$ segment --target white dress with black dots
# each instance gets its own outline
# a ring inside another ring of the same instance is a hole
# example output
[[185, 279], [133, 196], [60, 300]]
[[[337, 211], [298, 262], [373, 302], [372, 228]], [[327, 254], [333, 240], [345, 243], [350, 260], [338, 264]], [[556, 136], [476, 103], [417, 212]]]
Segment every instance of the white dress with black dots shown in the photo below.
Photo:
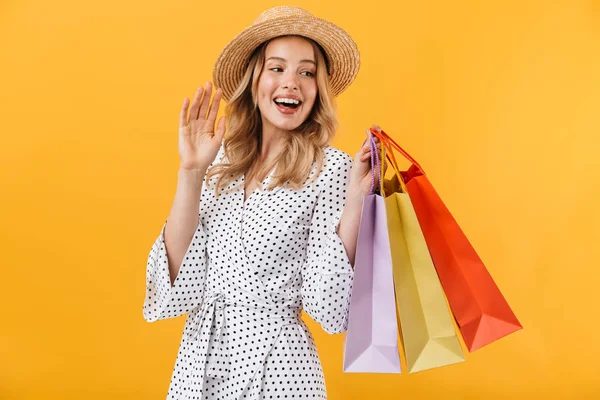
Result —
[[[325, 164], [316, 181], [297, 190], [280, 187], [269, 190], [257, 189], [244, 202], [244, 180], [243, 176], [223, 190], [217, 199], [214, 192], [215, 176], [202, 188], [199, 225], [186, 253], [174, 285], [170, 285], [168, 263], [164, 241], [164, 225], [149, 254], [146, 275], [146, 295], [143, 308], [144, 318], [150, 322], [188, 314], [166, 399], [326, 399], [326, 388], [321, 364], [312, 335], [300, 317], [302, 309], [329, 333], [339, 333], [346, 330], [353, 271], [342, 242], [336, 232], [343, 209], [352, 160], [345, 152], [329, 146], [324, 149]], [[214, 162], [224, 161], [222, 146]], [[274, 170], [263, 181], [264, 188], [270, 183]], [[317, 173], [315, 162], [311, 174]]]

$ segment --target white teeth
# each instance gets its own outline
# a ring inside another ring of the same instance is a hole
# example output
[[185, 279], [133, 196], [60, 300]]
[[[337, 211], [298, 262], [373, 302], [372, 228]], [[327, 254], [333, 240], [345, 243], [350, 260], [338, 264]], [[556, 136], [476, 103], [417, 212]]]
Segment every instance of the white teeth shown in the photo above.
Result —
[[278, 98], [274, 100], [276, 101], [275, 102], [281, 103], [294, 104], [299, 104], [299, 101], [297, 100], [286, 98]]

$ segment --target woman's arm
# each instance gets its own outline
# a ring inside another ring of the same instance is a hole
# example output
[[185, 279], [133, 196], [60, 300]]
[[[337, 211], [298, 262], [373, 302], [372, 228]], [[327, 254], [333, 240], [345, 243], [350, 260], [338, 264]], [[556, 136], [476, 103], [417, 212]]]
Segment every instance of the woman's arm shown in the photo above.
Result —
[[150, 322], [180, 316], [199, 306], [203, 300], [204, 286], [208, 264], [208, 258], [206, 250], [207, 235], [200, 218], [200, 202], [202, 191], [204, 172], [190, 172], [186, 170], [180, 170], [178, 184], [174, 202], [168, 219], [163, 226], [149, 253], [146, 271], [146, 293], [143, 309], [144, 318]]
[[172, 285], [176, 278], [185, 255], [199, 224], [199, 207], [203, 180], [205, 176], [205, 171], [189, 170], [180, 168], [178, 175], [178, 182], [174, 201], [166, 223], [164, 237], [168, 260], [170, 279]]
[[[360, 150], [356, 154], [353, 160], [350, 177], [346, 191], [346, 200], [337, 233], [343, 243], [346, 250], [349, 261], [353, 268], [356, 254], [356, 247], [364, 197], [371, 192], [371, 186], [378, 187], [379, 183], [379, 177], [377, 173], [372, 177], [371, 164], [371, 143], [369, 138], [365, 142]], [[376, 137], [372, 137], [378, 152], [381, 148], [380, 140]], [[387, 168], [387, 163], [384, 159], [384, 175]], [[373, 129], [380, 130], [380, 127], [373, 125]]]
[[354, 185], [349, 184], [347, 191], [346, 201], [338, 229], [337, 233], [344, 245], [350, 263], [354, 268], [354, 263], [356, 251], [357, 238], [361, 215], [364, 196], [361, 191], [356, 189]]

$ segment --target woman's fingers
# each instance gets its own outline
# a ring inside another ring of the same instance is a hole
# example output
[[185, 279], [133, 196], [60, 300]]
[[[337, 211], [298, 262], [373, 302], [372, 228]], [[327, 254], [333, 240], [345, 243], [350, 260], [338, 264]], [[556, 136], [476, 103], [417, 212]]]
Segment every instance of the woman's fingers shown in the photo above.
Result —
[[217, 125], [216, 135], [218, 140], [222, 140], [223, 135], [224, 136], [226, 129], [226, 117], [224, 116], [220, 118]]
[[[361, 150], [360, 155], [360, 160], [363, 162], [368, 162], [370, 159], [372, 154], [371, 145], [371, 137], [376, 145], [376, 150], [381, 157], [382, 144], [381, 139], [372, 132], [381, 133], [381, 128], [376, 125], [372, 125], [371, 130], [368, 134], [369, 138]], [[384, 176], [386, 172], [388, 167], [388, 163], [387, 159], [383, 159], [383, 172], [382, 176]], [[376, 185], [380, 184], [378, 174], [375, 174]]]
[[364, 150], [362, 155], [361, 153], [361, 160], [365, 160], [370, 158], [371, 156], [371, 150], [369, 149], [368, 148], [365, 152]]
[[204, 90], [202, 87], [199, 87], [196, 92], [194, 97], [190, 111], [189, 116], [188, 122], [192, 120], [196, 120], [198, 117], [198, 110], [199, 110], [202, 97]]
[[202, 120], [206, 119], [212, 92], [212, 85], [210, 81], [208, 81], [206, 85], [204, 96], [201, 105], [197, 118]]
[[214, 132], [215, 124], [216, 119], [220, 105], [220, 101], [222, 96], [222, 89], [218, 88], [213, 99], [210, 109], [210, 112], [205, 126], [208, 132]]
[[[369, 143], [365, 144], [361, 149], [363, 153], [369, 152], [371, 149], [371, 147]], [[381, 143], [376, 143], [376, 147], [380, 153], [381, 150]]]
[[[363, 161], [368, 160], [371, 156], [371, 150], [370, 146], [368, 147], [363, 147], [361, 150], [362, 153], [360, 159]], [[377, 151], [380, 156], [381, 154], [381, 144], [378, 144], [377, 147]], [[383, 165], [387, 166], [387, 160], [386, 163]]]
[[179, 123], [179, 127], [182, 128], [186, 126], [187, 124], [187, 112], [189, 105], [189, 99], [186, 97], [184, 100], [180, 113]]

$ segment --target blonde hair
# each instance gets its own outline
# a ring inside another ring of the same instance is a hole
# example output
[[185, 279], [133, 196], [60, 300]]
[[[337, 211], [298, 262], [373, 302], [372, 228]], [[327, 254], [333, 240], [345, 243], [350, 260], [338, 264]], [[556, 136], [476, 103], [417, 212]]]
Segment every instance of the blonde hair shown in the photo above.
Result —
[[[320, 46], [312, 40], [307, 38], [313, 47], [316, 60], [317, 97], [310, 113], [306, 120], [286, 137], [281, 153], [275, 160], [276, 168], [269, 189], [280, 185], [300, 189], [310, 174], [312, 165], [316, 160], [319, 172], [324, 164], [323, 148], [327, 146], [335, 134], [338, 123], [335, 99], [332, 93], [328, 75], [327, 61]], [[227, 158], [227, 163], [215, 164], [208, 171], [206, 176], [207, 182], [215, 175], [221, 174], [216, 184], [216, 195], [243, 174], [247, 173], [253, 162], [259, 158], [262, 134], [262, 125], [260, 111], [258, 107], [257, 91], [258, 81], [264, 65], [267, 42], [260, 45], [251, 56], [248, 66], [240, 83], [225, 109], [228, 131], [223, 143], [224, 152]], [[254, 175], [261, 177], [268, 173], [264, 165]], [[315, 173], [310, 181], [314, 180], [319, 174]]]

